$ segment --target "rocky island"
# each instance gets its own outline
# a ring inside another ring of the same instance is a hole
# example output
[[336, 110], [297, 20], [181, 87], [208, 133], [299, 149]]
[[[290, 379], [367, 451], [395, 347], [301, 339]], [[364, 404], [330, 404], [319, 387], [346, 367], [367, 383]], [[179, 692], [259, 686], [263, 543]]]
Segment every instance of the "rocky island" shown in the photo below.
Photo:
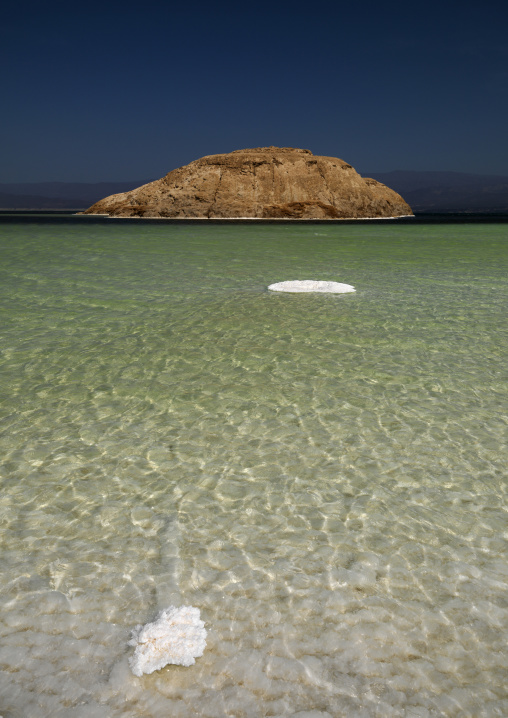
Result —
[[170, 172], [164, 177], [133, 190], [103, 198], [82, 213], [121, 217], [203, 219], [231, 218], [260, 219], [359, 219], [398, 217], [412, 215], [412, 210], [399, 194], [374, 179], [361, 177], [352, 166], [337, 158], [313, 155], [310, 150], [289, 148], [264, 147], [234, 151], [230, 153], [206, 156]]

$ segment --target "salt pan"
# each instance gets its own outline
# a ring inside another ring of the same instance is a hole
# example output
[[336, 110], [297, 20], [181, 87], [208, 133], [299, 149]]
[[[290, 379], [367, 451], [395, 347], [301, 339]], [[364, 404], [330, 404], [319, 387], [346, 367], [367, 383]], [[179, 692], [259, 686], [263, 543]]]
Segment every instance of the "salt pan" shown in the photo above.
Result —
[[273, 291], [286, 292], [311, 292], [334, 293], [345, 293], [354, 292], [355, 288], [351, 285], [330, 281], [308, 280], [294, 280], [290, 281], [286, 281], [269, 285], [268, 289]]
[[129, 662], [132, 672], [137, 676], [151, 673], [162, 668], [168, 664], [173, 664], [187, 666], [194, 665], [196, 657], [202, 656], [205, 648], [207, 631], [204, 627], [204, 622], [200, 620], [200, 610], [190, 606], [185, 606], [178, 608], [171, 606], [158, 614], [156, 620], [143, 626], [139, 625], [132, 632], [132, 638], [129, 642], [130, 646], [135, 646], [135, 651]]

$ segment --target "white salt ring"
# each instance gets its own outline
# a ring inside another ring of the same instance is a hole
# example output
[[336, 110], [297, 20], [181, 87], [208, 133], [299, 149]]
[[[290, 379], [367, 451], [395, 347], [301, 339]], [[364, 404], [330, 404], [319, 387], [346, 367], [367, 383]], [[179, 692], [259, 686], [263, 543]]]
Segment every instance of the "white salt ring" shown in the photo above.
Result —
[[351, 285], [330, 281], [308, 280], [295, 280], [291, 281], [286, 281], [269, 285], [268, 289], [273, 291], [286, 292], [292, 292], [296, 293], [305, 292], [336, 293], [345, 293], [354, 292], [355, 288]]

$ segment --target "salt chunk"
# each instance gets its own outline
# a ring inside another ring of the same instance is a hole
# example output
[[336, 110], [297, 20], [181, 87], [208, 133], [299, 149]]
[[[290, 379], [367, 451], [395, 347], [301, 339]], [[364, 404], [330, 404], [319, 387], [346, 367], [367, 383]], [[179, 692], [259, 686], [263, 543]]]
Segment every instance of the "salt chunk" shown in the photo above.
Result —
[[293, 280], [291, 281], [286, 281], [269, 285], [268, 289], [273, 291], [286, 292], [292, 292], [296, 293], [303, 292], [340, 293], [354, 292], [355, 288], [351, 285], [330, 281], [308, 280]]
[[134, 655], [128, 660], [133, 674], [139, 676], [159, 670], [168, 664], [173, 664], [187, 666], [194, 665], [196, 657], [202, 656], [205, 648], [207, 631], [204, 627], [204, 622], [200, 620], [200, 610], [194, 607], [186, 606], [178, 608], [171, 606], [160, 612], [154, 621], [143, 626], [139, 625], [132, 632], [132, 637], [128, 644], [135, 647]]

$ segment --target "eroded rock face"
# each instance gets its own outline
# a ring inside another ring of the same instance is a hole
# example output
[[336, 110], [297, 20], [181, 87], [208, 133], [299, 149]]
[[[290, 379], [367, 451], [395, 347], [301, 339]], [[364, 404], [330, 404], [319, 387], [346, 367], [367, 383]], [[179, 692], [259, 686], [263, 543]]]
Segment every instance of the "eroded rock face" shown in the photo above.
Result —
[[86, 210], [83, 214], [104, 214], [120, 217], [176, 218], [268, 218], [291, 219], [330, 219], [396, 217], [414, 214], [408, 204], [395, 192], [376, 180], [363, 178], [348, 164], [337, 158], [313, 155], [310, 150], [287, 148], [265, 147], [252, 149], [238, 150], [231, 153], [207, 156], [172, 171], [162, 178], [131, 191], [107, 197]]

